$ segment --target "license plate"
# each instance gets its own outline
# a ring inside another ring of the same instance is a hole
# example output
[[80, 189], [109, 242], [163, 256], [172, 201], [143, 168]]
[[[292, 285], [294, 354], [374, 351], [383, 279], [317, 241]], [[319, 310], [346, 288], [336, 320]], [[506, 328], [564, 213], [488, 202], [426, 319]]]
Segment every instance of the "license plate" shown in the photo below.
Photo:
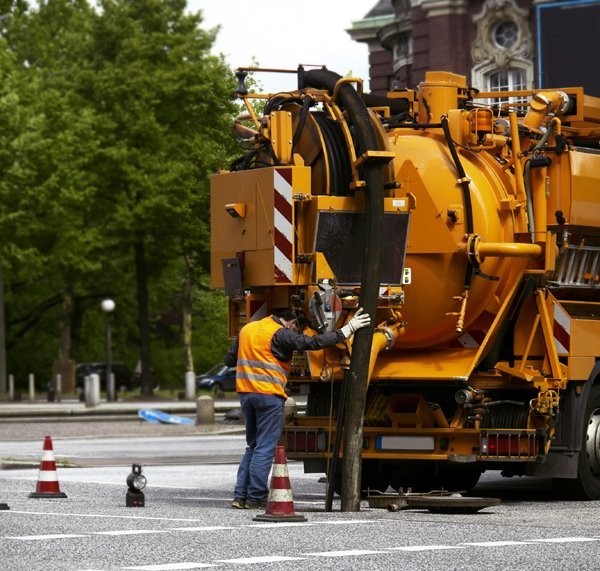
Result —
[[383, 450], [416, 451], [431, 451], [435, 450], [435, 440], [433, 436], [385, 436], [381, 435], [376, 437], [376, 450]]

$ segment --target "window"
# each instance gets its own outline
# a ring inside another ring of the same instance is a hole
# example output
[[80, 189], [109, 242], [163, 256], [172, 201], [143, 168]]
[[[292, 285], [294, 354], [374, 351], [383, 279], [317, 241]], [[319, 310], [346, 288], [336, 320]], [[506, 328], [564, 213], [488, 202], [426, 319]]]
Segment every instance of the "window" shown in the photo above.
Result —
[[510, 49], [517, 43], [519, 31], [518, 25], [513, 21], [509, 20], [507, 21], [503, 21], [496, 25], [493, 30], [493, 40], [498, 47], [504, 49]]
[[[525, 71], [521, 69], [507, 69], [493, 72], [489, 74], [489, 91], [496, 92], [522, 90], [526, 89], [527, 83]], [[493, 104], [522, 102], [525, 98], [505, 97], [495, 98], [492, 102]]]

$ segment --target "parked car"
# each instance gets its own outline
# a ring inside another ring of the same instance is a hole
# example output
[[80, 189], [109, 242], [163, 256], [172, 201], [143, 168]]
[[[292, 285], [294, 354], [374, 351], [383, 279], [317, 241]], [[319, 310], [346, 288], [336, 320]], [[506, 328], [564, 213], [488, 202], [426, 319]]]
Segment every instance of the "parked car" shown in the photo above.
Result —
[[236, 377], [236, 368], [228, 366], [224, 364], [218, 364], [205, 373], [196, 377], [196, 385], [197, 389], [210, 391], [213, 396], [220, 397], [224, 396], [225, 392], [235, 391]]
[[[96, 363], [81, 363], [76, 365], [76, 390], [83, 393], [84, 387], [84, 378], [92, 374], [99, 374], [100, 382], [100, 390], [106, 391], [106, 363], [100, 362]], [[126, 392], [131, 390], [133, 386], [134, 375], [126, 365], [119, 363], [113, 363], [110, 367], [115, 380], [115, 390], [118, 392]]]

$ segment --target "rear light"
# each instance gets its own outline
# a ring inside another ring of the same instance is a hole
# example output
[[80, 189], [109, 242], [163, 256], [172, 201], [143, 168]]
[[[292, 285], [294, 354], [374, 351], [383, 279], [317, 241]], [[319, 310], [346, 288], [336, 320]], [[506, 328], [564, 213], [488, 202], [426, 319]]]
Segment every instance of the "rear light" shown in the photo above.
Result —
[[512, 433], [490, 432], [482, 436], [480, 445], [481, 455], [489, 457], [513, 457], [526, 458], [538, 456], [538, 444], [534, 433]]

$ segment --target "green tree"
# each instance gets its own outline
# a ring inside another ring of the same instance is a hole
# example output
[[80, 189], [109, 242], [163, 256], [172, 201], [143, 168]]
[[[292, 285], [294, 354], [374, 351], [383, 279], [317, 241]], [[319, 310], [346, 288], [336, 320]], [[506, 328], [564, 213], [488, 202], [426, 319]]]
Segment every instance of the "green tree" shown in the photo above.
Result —
[[[73, 352], [80, 360], [97, 359], [102, 342], [102, 325], [98, 302], [108, 294], [117, 300], [115, 339], [119, 354], [135, 361], [141, 353], [144, 394], [151, 393], [150, 347], [160, 350], [172, 367], [173, 347], [181, 348], [181, 317], [175, 325], [167, 316], [194, 308], [197, 323], [216, 315], [221, 325], [218, 336], [202, 330], [198, 337], [210, 350], [220, 354], [225, 343], [222, 295], [205, 291], [209, 266], [209, 176], [228, 161], [234, 151], [228, 129], [236, 109], [230, 97], [236, 84], [223, 59], [209, 55], [216, 31], [203, 31], [201, 14], [187, 14], [185, 0], [105, 0], [95, 9], [85, 0], [42, 0], [30, 9], [27, 2], [0, 0], [0, 118], [4, 122], [0, 135], [0, 250], [6, 282], [8, 340], [13, 370], [47, 374], [47, 365], [57, 354], [66, 359]], [[181, 372], [191, 366], [189, 348], [185, 367], [179, 356]], [[200, 366], [211, 364], [208, 356], [201, 357]], [[65, 324], [59, 336], [58, 323]]]
[[[56, 340], [60, 312], [72, 306], [64, 302], [71, 298], [77, 280], [99, 266], [93, 252], [96, 244], [93, 229], [86, 224], [87, 205], [95, 187], [93, 171], [89, 167], [97, 150], [96, 128], [93, 110], [74, 91], [78, 74], [85, 62], [86, 31], [89, 27], [91, 12], [86, 2], [55, 1], [39, 3], [36, 11], [28, 11], [25, 2], [15, 2], [3, 16], [2, 39], [11, 57], [8, 104], [11, 100], [15, 108], [4, 123], [6, 136], [2, 142], [2, 202], [5, 214], [0, 222], [0, 233], [3, 237], [9, 323], [12, 327], [8, 345], [22, 345], [22, 352], [42, 354], [48, 339]], [[59, 355], [69, 358], [70, 336], [62, 334]], [[16, 360], [34, 368], [30, 358]], [[68, 314], [61, 321], [68, 326], [70, 320]]]
[[235, 109], [230, 98], [235, 83], [224, 61], [209, 54], [215, 34], [201, 29], [201, 15], [185, 13], [186, 0], [103, 0], [93, 22], [93, 66], [89, 73], [85, 94], [106, 126], [102, 139], [102, 152], [95, 166], [99, 187], [96, 210], [105, 221], [104, 230], [114, 248], [127, 248], [132, 252], [138, 313], [142, 383], [142, 394], [152, 393], [150, 357], [151, 310], [149, 284], [160, 280], [173, 257], [179, 257], [182, 279], [189, 280], [196, 261], [206, 254], [208, 231], [208, 176], [224, 163], [232, 151], [228, 127]]

